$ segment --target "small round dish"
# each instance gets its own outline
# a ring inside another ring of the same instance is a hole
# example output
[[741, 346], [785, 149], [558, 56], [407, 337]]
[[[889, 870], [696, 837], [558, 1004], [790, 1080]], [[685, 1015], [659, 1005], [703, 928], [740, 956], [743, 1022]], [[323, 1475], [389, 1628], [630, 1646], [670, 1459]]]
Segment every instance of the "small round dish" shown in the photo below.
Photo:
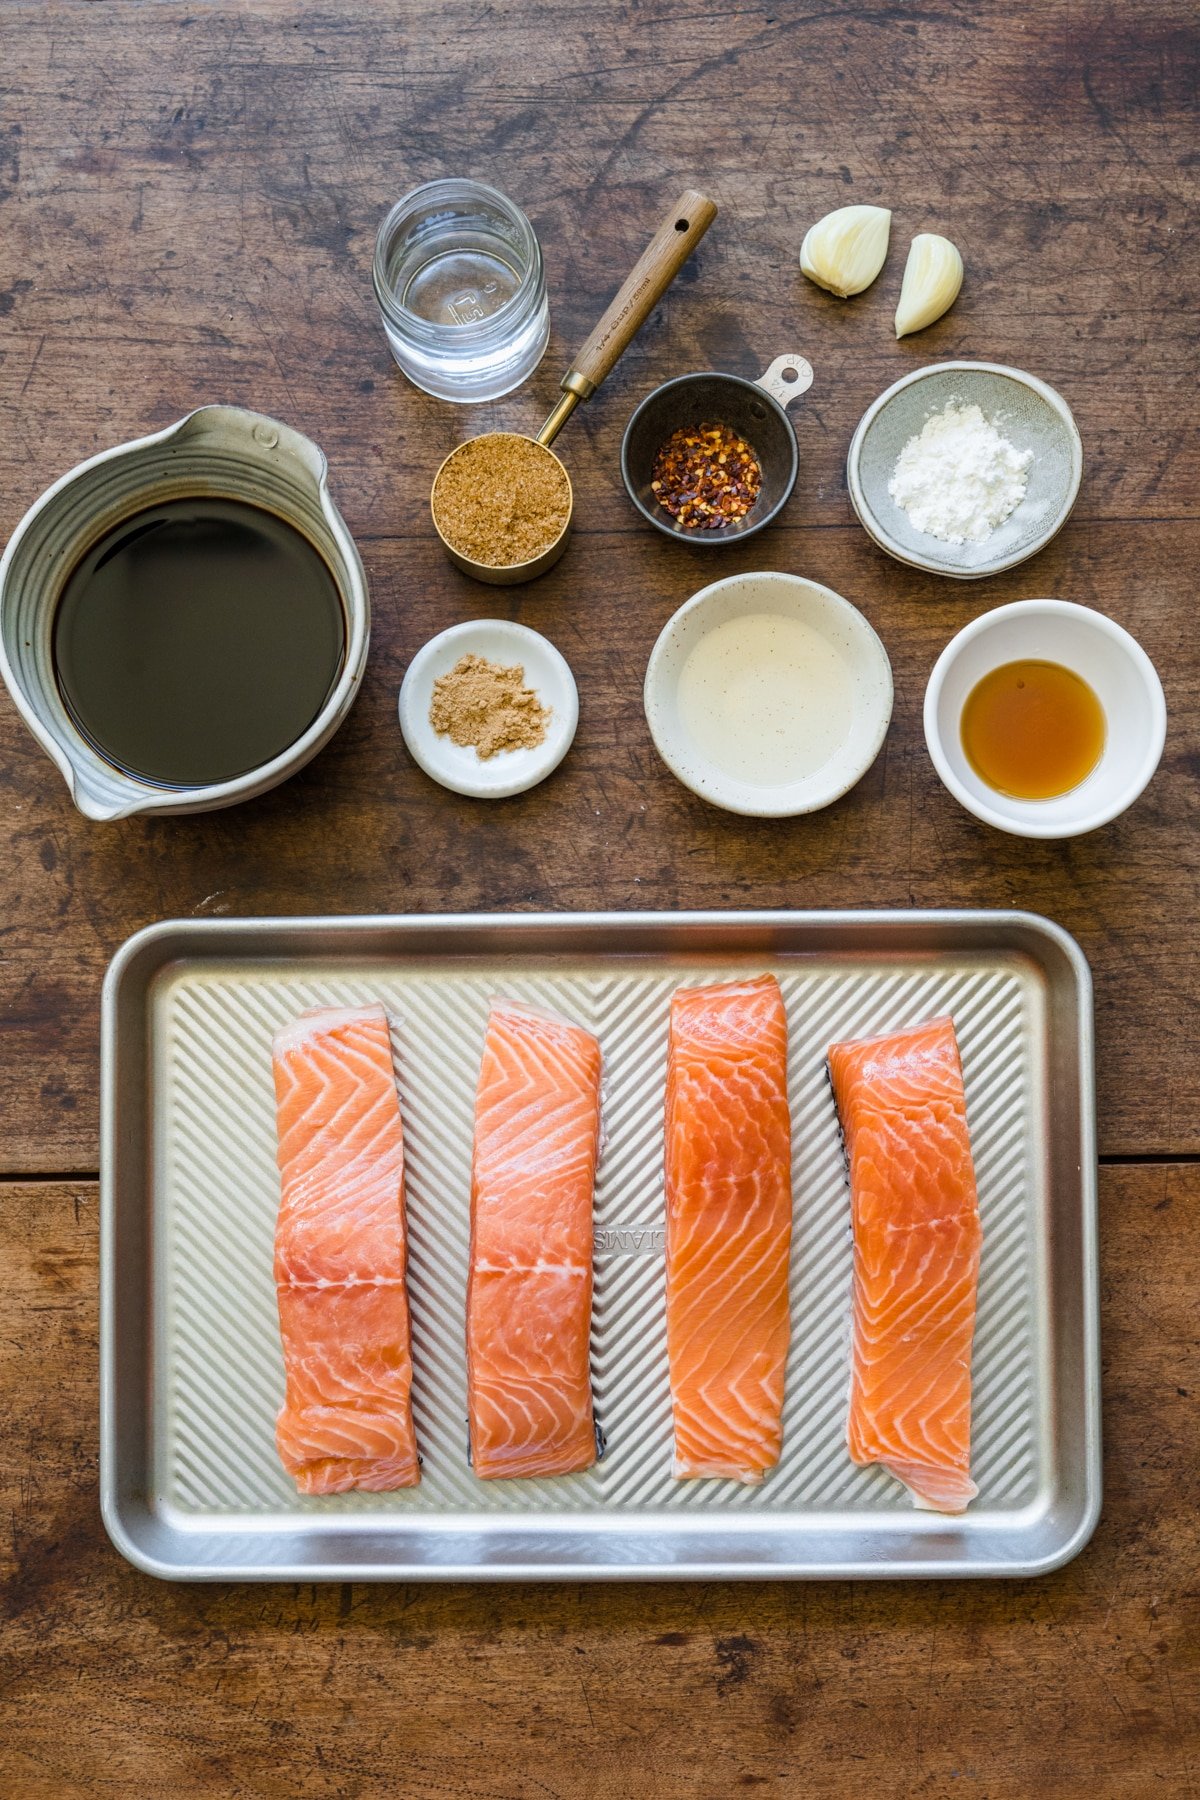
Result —
[[[817, 811], [839, 799], [862, 777], [878, 755], [891, 717], [893, 692], [890, 664], [882, 642], [864, 616], [845, 599], [818, 583], [790, 574], [763, 572], [727, 577], [701, 590], [672, 616], [658, 638], [648, 663], [644, 691], [646, 716], [655, 745], [670, 770], [686, 786], [716, 807], [752, 817], [788, 817]], [[772, 744], [789, 731], [811, 732], [810, 744], [822, 744], [809, 773], [775, 781], [724, 766], [698, 737], [694, 724], [699, 693], [705, 719], [715, 722], [736, 760], [743, 760], [739, 747], [769, 763]], [[765, 661], [747, 664], [747, 645], [763, 643]], [[779, 646], [769, 639], [778, 622]], [[688, 662], [699, 649], [703, 665]], [[762, 736], [750, 741], [761, 718]]]
[[[559, 651], [544, 637], [521, 624], [500, 620], [475, 620], [452, 626], [426, 643], [409, 664], [401, 686], [398, 705], [401, 729], [408, 751], [426, 774], [449, 790], [474, 798], [499, 799], [522, 793], [538, 784], [560, 764], [573, 741], [578, 721], [578, 693], [571, 670]], [[552, 712], [545, 739], [537, 748], [502, 751], [484, 761], [472, 746], [463, 747], [435, 731], [429, 718], [434, 683], [468, 653], [505, 666], [522, 665], [526, 683]]]
[[[1056, 599], [1031, 599], [996, 608], [973, 621], [949, 642], [933, 668], [924, 699], [924, 728], [928, 750], [941, 781], [963, 807], [985, 823], [1012, 835], [1043, 839], [1063, 839], [1089, 832], [1115, 819], [1139, 797], [1156, 771], [1165, 742], [1166, 708], [1161, 683], [1150, 657], [1124, 628], [1092, 609]], [[1091, 686], [1105, 713], [1106, 741], [1099, 762], [1083, 782], [1065, 794], [1049, 800], [1024, 800], [1006, 796], [987, 785], [968, 763], [961, 737], [961, 714], [971, 691], [990, 670], [1020, 659], [1050, 660], [1072, 670]]]
[[[847, 458], [847, 479], [852, 505], [862, 525], [878, 546], [899, 561], [924, 570], [964, 580], [979, 579], [1016, 566], [1041, 550], [1059, 532], [1074, 506], [1082, 476], [1082, 442], [1066, 400], [1043, 381], [1014, 367], [954, 360], [914, 371], [881, 394], [865, 412], [852, 438]], [[1024, 499], [984, 543], [952, 545], [917, 530], [887, 489], [903, 446], [952, 400], [975, 404], [1019, 450], [1033, 450]]]

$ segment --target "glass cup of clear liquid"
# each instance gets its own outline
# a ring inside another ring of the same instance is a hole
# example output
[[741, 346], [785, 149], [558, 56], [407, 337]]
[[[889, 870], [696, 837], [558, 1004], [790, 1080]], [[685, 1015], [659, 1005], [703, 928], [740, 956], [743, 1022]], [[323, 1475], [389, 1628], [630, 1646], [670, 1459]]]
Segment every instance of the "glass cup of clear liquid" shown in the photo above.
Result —
[[498, 191], [477, 181], [453, 178], [429, 182], [413, 190], [393, 206], [378, 231], [373, 266], [373, 284], [393, 358], [416, 387], [459, 404], [489, 401], [509, 392], [526, 380], [543, 357], [550, 332], [542, 254], [531, 224], [519, 207]]

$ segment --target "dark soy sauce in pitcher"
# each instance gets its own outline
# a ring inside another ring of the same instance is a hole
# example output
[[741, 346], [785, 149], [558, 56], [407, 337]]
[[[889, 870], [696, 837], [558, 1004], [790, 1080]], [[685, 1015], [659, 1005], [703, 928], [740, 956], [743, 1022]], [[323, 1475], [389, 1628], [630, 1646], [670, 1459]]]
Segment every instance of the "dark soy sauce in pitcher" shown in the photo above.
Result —
[[53, 662], [61, 696], [76, 727], [108, 762], [135, 777], [165, 787], [205, 786], [235, 778], [267, 763], [294, 744], [316, 719], [338, 678], [345, 657], [346, 623], [339, 590], [325, 559], [297, 529], [267, 510], [239, 500], [200, 497], [167, 501], [127, 517], [92, 545], [68, 576], [53, 623]]

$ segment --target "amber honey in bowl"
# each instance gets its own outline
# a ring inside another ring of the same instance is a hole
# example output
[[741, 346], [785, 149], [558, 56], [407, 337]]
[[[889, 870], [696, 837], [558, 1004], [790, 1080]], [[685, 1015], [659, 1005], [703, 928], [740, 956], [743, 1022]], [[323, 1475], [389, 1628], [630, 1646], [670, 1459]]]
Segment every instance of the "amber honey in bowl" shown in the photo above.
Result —
[[1042, 800], [1060, 797], [1080, 785], [1099, 763], [1106, 741], [1106, 719], [1101, 703], [1088, 683], [1072, 670], [1051, 661], [1029, 659], [1006, 663], [990, 671], [971, 689], [962, 711], [960, 729], [963, 752], [976, 775], [995, 791], [1015, 799]]

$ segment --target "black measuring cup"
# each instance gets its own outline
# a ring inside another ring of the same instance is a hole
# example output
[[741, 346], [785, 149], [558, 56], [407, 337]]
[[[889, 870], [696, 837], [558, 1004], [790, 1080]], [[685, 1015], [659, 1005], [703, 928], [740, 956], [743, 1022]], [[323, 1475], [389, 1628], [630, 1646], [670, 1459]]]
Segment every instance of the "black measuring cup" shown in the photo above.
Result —
[[[798, 472], [798, 446], [786, 409], [812, 385], [812, 367], [805, 358], [791, 354], [777, 356], [757, 382], [718, 372], [689, 373], [662, 384], [644, 399], [627, 423], [621, 450], [621, 471], [630, 498], [644, 518], [667, 536], [704, 549], [739, 542], [761, 530], [775, 518], [791, 494]], [[744, 517], [714, 530], [683, 526], [660, 505], [650, 485], [657, 452], [674, 431], [710, 422], [726, 424], [750, 445], [761, 468], [761, 487], [754, 505]]]

